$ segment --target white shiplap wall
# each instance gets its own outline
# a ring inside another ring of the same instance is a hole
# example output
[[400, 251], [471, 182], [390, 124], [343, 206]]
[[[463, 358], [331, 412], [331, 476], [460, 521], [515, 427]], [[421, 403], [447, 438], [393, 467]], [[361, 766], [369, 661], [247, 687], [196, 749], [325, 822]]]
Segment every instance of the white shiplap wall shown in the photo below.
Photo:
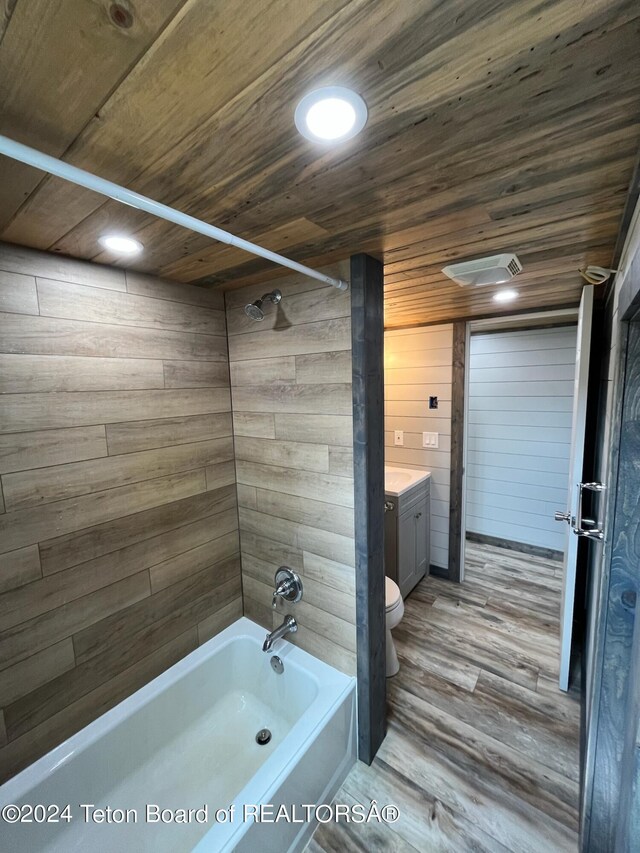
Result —
[[567, 497], [576, 338], [576, 326], [547, 329], [473, 334], [470, 341], [466, 517], [467, 531], [560, 551], [564, 549], [565, 529], [553, 519], [554, 510], [566, 508]]
[[[451, 442], [452, 324], [390, 331], [385, 332], [385, 460], [387, 464], [431, 470], [431, 564], [448, 569], [448, 542]], [[439, 450], [422, 450], [422, 431], [439, 432]], [[394, 432], [397, 428], [404, 431], [404, 447], [394, 447]], [[437, 396], [439, 400], [438, 410], [428, 409], [428, 396]]]

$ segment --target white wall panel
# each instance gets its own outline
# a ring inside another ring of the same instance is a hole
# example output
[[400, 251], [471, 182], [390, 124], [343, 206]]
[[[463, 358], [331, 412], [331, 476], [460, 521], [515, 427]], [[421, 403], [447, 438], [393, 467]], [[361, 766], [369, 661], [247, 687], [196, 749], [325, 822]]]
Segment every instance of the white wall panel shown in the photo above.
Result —
[[475, 477], [479, 479], [498, 480], [502, 483], [516, 483], [561, 489], [566, 494], [568, 479], [568, 472], [551, 472], [533, 469], [505, 468], [498, 470], [493, 467], [481, 464], [467, 463], [467, 474], [469, 478]]
[[467, 531], [563, 551], [565, 531], [553, 518], [554, 509], [564, 509], [567, 496], [576, 333], [575, 326], [550, 329], [476, 334], [471, 336], [469, 359], [469, 402], [467, 468]]
[[[485, 393], [470, 398], [469, 403], [470, 410], [528, 412], [571, 412], [572, 408], [573, 383], [559, 383], [567, 387], [566, 394], [561, 396], [542, 396], [531, 394], [532, 388], [529, 386], [525, 389], [520, 385], [517, 392], [518, 396], [500, 395], [509, 399], [498, 400], [485, 388]], [[522, 396], [526, 390], [528, 396]], [[544, 383], [536, 383], [540, 385], [544, 387]], [[535, 395], [538, 399], [532, 399]]]
[[571, 429], [572, 415], [570, 411], [506, 411], [473, 409], [468, 414], [469, 423], [513, 426], [544, 426], [548, 428], [560, 428]]

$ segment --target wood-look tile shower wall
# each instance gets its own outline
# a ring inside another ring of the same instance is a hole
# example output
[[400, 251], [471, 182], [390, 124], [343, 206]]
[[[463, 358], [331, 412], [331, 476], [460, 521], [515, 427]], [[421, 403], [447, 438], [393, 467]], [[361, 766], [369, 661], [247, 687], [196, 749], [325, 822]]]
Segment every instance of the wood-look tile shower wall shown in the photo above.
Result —
[[[350, 295], [298, 275], [273, 283], [284, 293], [280, 306], [267, 305], [263, 322], [247, 319], [242, 307], [267, 290], [263, 284], [226, 293], [245, 614], [271, 629], [290, 611], [298, 618], [300, 629], [291, 639], [311, 653], [350, 674], [355, 674], [355, 581], [352, 390]], [[283, 563], [301, 573], [305, 595], [300, 603], [271, 608], [274, 571]], [[333, 273], [349, 277], [349, 263], [333, 268]]]
[[0, 244], [0, 469], [2, 489], [0, 516], [0, 772], [5, 779], [124, 698], [242, 614], [237, 511], [226, 334], [222, 296], [202, 289]]

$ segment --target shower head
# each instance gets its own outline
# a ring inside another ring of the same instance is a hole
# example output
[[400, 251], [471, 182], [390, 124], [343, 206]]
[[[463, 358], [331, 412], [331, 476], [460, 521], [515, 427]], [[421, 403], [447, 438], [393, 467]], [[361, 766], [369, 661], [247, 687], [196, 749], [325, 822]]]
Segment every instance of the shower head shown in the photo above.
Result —
[[250, 318], [257, 321], [262, 321], [264, 318], [264, 314], [260, 306], [261, 300], [257, 300], [256, 302], [245, 305], [245, 314]]
[[282, 300], [282, 295], [280, 291], [275, 289], [253, 302], [246, 305], [244, 309], [246, 315], [250, 318], [256, 321], [262, 321], [264, 318], [264, 313], [262, 309], [263, 302], [270, 302], [273, 304], [277, 304]]

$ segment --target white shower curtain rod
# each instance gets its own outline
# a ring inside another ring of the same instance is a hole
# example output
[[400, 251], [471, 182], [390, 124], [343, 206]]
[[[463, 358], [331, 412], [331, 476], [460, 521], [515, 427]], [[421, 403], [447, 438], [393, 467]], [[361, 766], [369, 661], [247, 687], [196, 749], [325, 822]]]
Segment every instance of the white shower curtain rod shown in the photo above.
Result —
[[344, 291], [348, 288], [348, 283], [341, 279], [334, 278], [230, 233], [131, 190], [125, 188], [35, 149], [0, 135], [0, 153], [6, 156], [93, 191], [226, 244], [263, 258]]

